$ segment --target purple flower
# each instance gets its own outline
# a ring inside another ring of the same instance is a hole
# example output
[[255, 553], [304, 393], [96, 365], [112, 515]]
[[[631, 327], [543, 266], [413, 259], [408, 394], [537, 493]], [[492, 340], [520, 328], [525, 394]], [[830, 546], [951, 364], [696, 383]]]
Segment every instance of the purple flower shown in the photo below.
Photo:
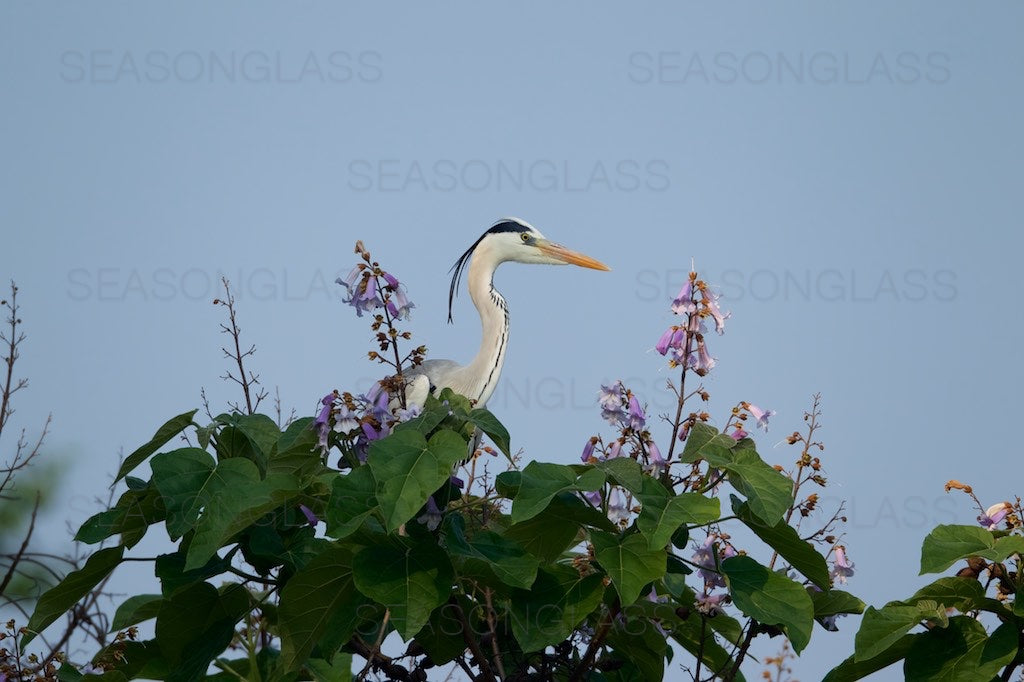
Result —
[[702, 338], [698, 340], [696, 355], [690, 354], [689, 359], [690, 365], [694, 372], [701, 376], [706, 375], [716, 364], [715, 358], [714, 360], [707, 351], [706, 346]]
[[413, 419], [421, 414], [422, 409], [421, 405], [415, 404], [410, 404], [408, 408], [399, 408], [396, 414], [398, 422], [404, 422]]
[[629, 426], [636, 432], [642, 431], [645, 426], [646, 420], [645, 414], [634, 394], [629, 401]]
[[399, 285], [399, 281], [391, 274], [383, 271], [382, 275], [388, 284], [392, 289], [397, 291]]
[[595, 438], [589, 438], [586, 442], [581, 455], [581, 460], [583, 463], [587, 463], [592, 459], [595, 445]]
[[388, 393], [383, 387], [380, 382], [375, 382], [366, 393], [362, 396], [369, 406], [371, 412], [378, 421], [382, 421], [385, 417], [389, 416], [389, 397]]
[[333, 430], [339, 433], [349, 433], [359, 427], [359, 422], [356, 415], [345, 403], [341, 403], [335, 416], [335, 420]]
[[693, 301], [693, 282], [688, 278], [677, 296], [673, 301], [671, 307], [674, 313], [681, 315], [696, 312], [696, 307]]
[[432, 495], [427, 500], [424, 513], [417, 518], [417, 522], [425, 524], [430, 531], [434, 531], [439, 525], [442, 519], [442, 513]]
[[345, 303], [351, 305], [356, 309], [357, 315], [361, 317], [363, 313], [382, 306], [383, 304], [377, 294], [377, 283], [375, 277], [370, 276], [349, 290], [349, 298], [344, 300]]
[[730, 435], [734, 440], [738, 441], [742, 439], [747, 437], [749, 434], [740, 427], [736, 426], [734, 431]]
[[613, 487], [609, 495], [608, 510], [607, 514], [609, 519], [616, 525], [623, 526], [628, 522], [629, 516], [629, 511], [626, 505], [624, 497], [618, 489]]
[[458, 489], [463, 489], [466, 483], [460, 478], [456, 476], [452, 475], [448, 481]]
[[315, 528], [319, 522], [319, 518], [315, 515], [311, 509], [305, 505], [300, 504], [299, 506], [300, 510], [306, 518], [310, 526]]
[[318, 436], [318, 446], [322, 454], [326, 454], [328, 449], [328, 436], [329, 430], [328, 423], [335, 395], [333, 392], [322, 398], [321, 402], [323, 406], [314, 423]]
[[600, 490], [589, 492], [584, 492], [584, 496], [594, 507], [599, 508], [602, 502], [602, 496]]
[[978, 522], [985, 528], [989, 530], [995, 530], [1012, 509], [1012, 505], [1008, 502], [1004, 501], [991, 506], [985, 512], [985, 513], [977, 518]]
[[655, 348], [658, 353], [664, 356], [667, 352], [671, 341], [676, 331], [675, 327], [669, 327], [662, 335], [656, 345]]
[[388, 301], [388, 310], [394, 319], [408, 319], [410, 316], [410, 310], [416, 306], [409, 301], [404, 291], [400, 288], [396, 288], [392, 299]]
[[728, 595], [725, 593], [709, 594], [697, 595], [695, 603], [697, 610], [709, 616], [713, 616], [722, 613], [724, 610], [722, 604]]
[[750, 403], [746, 403], [745, 407], [756, 421], [756, 426], [763, 429], [766, 433], [768, 430], [768, 421], [770, 417], [775, 415], [777, 413], [772, 410], [763, 410], [756, 405]]
[[339, 277], [335, 281], [337, 284], [345, 286], [351, 294], [354, 287], [363, 269], [362, 264], [357, 264], [344, 279]]
[[381, 439], [386, 434], [383, 426], [379, 431], [373, 427], [371, 423], [367, 422], [362, 422], [361, 427], [366, 440], [370, 442]]
[[730, 316], [729, 312], [723, 315], [717, 304], [718, 296], [707, 291], [704, 300], [710, 313], [715, 320], [716, 332], [720, 335], [724, 333], [725, 320]]
[[835, 558], [833, 567], [830, 573], [831, 577], [837, 580], [842, 584], [846, 584], [847, 578], [854, 575], [854, 563], [848, 560], [845, 553], [845, 547], [841, 545], [837, 545], [835, 549]]
[[719, 546], [715, 544], [716, 535], [711, 534], [697, 550], [691, 558], [692, 562], [702, 567], [698, 570], [698, 574], [702, 577], [706, 586], [725, 587], [725, 581], [718, 569], [719, 561], [736, 555], [735, 549], [727, 543], [723, 543]]
[[664, 470], [667, 465], [661, 454], [659, 449], [653, 440], [646, 441], [646, 446], [648, 453], [648, 466], [652, 475], [660, 475]]
[[605, 459], [611, 459], [619, 457], [622, 445], [620, 440], [616, 439], [610, 444], [606, 450], [606, 454]]
[[610, 423], [614, 425], [621, 423], [624, 419], [624, 411], [622, 405], [622, 385], [620, 381], [616, 381], [610, 386], [602, 385], [599, 395], [599, 401], [602, 411], [602, 417]]

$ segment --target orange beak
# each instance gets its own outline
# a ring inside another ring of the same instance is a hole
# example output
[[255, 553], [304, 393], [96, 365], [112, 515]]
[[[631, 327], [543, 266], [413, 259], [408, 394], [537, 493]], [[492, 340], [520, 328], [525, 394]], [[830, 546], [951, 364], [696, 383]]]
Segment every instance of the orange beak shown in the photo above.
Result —
[[565, 263], [602, 271], [610, 271], [610, 267], [595, 259], [578, 252], [573, 251], [559, 244], [545, 241], [539, 241], [536, 245], [537, 248], [546, 254]]

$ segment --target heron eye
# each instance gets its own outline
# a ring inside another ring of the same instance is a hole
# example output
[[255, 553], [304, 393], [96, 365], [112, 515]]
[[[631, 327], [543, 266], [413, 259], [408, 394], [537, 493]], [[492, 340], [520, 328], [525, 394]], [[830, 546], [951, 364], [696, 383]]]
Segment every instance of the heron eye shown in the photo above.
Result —
[[530, 237], [530, 235], [529, 234], [524, 232], [525, 233], [521, 233], [521, 238], [524, 243], [529, 241]]

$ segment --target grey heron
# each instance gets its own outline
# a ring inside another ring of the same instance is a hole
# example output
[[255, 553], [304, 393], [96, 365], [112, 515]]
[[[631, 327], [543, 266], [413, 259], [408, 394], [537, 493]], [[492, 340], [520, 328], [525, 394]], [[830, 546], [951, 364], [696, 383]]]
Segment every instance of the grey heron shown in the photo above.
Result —
[[449, 294], [449, 323], [452, 323], [452, 308], [464, 271], [468, 270], [467, 283], [470, 296], [480, 316], [482, 331], [481, 347], [471, 362], [465, 365], [446, 359], [431, 359], [406, 372], [407, 382], [406, 394], [407, 404], [422, 405], [428, 393], [438, 393], [445, 387], [467, 397], [478, 407], [483, 407], [494, 392], [504, 364], [509, 338], [509, 313], [505, 299], [494, 287], [493, 277], [498, 266], [505, 262], [559, 265], [572, 264], [587, 268], [606, 271], [611, 269], [599, 261], [548, 240], [533, 226], [517, 218], [505, 218], [496, 222], [477, 239], [453, 265]]

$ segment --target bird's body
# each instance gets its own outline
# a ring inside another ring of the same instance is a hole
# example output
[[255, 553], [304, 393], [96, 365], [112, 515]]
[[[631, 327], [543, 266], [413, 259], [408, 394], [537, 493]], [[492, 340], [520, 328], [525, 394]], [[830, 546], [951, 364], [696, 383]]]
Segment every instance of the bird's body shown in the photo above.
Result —
[[482, 331], [481, 346], [472, 361], [465, 365], [446, 359], [428, 360], [406, 373], [409, 379], [406, 394], [407, 404], [422, 404], [428, 394], [447, 388], [470, 399], [478, 407], [484, 406], [495, 390], [503, 367], [509, 340], [509, 313], [505, 298], [494, 288], [493, 277], [498, 265], [508, 261], [556, 265], [573, 264], [593, 269], [608, 270], [607, 266], [593, 259], [546, 240], [541, 233], [524, 221], [514, 218], [507, 218], [494, 223], [454, 264], [449, 300], [449, 323], [452, 319], [451, 309], [463, 271], [468, 267], [467, 285], [471, 298], [480, 315]]

